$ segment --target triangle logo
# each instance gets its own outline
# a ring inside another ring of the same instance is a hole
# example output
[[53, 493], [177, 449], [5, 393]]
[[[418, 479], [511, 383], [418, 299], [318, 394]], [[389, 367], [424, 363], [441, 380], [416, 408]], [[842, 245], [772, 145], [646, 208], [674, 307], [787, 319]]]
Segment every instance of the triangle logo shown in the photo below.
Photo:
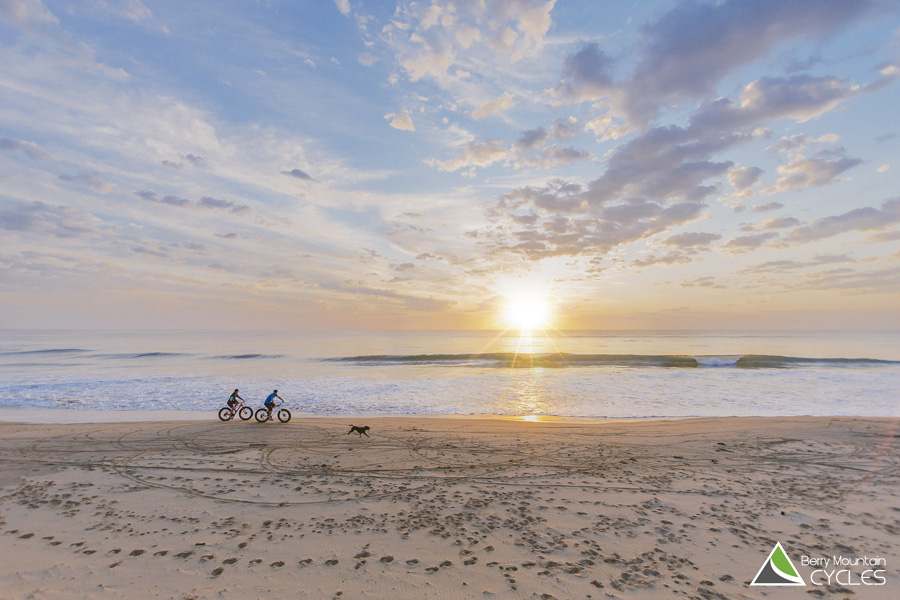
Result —
[[757, 586], [804, 586], [806, 585], [802, 578], [796, 570], [787, 554], [779, 542], [777, 542], [750, 585]]

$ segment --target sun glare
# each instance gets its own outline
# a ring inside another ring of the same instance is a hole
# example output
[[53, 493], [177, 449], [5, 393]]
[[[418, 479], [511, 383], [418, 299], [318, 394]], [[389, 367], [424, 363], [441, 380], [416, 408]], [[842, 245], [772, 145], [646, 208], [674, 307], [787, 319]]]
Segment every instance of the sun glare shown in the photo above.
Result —
[[506, 320], [510, 326], [521, 331], [541, 330], [548, 325], [551, 316], [548, 304], [544, 298], [534, 295], [522, 295], [520, 296], [508, 297], [504, 315]]

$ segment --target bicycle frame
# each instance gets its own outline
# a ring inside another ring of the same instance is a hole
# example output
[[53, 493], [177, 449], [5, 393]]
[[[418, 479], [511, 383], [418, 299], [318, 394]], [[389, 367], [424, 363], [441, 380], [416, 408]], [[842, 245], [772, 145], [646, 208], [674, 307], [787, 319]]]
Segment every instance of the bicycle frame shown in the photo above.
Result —
[[237, 414], [238, 416], [239, 411], [245, 407], [245, 404], [243, 400], [236, 402], [236, 404], [231, 409], [231, 418], [234, 418]]

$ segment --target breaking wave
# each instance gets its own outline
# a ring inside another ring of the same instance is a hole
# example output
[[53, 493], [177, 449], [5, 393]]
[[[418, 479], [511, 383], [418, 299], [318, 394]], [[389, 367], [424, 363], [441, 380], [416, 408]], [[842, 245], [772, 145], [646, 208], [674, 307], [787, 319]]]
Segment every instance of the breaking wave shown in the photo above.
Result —
[[859, 358], [811, 358], [762, 355], [706, 356], [672, 355], [597, 354], [553, 353], [537, 354], [509, 353], [424, 354], [412, 355], [370, 355], [327, 358], [321, 360], [328, 362], [346, 363], [364, 366], [417, 365], [500, 367], [509, 368], [557, 368], [590, 366], [654, 367], [675, 368], [748, 368], [841, 367], [859, 367], [897, 365], [900, 361], [893, 361]]

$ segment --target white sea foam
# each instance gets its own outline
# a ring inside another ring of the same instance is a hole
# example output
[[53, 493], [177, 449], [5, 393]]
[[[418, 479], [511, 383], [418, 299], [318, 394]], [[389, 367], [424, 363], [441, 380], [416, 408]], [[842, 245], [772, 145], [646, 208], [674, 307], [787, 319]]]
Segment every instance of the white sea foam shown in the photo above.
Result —
[[693, 357], [697, 361], [699, 365], [711, 367], [736, 366], [742, 357], [743, 356], [732, 356], [728, 357], [712, 356], [697, 356]]

